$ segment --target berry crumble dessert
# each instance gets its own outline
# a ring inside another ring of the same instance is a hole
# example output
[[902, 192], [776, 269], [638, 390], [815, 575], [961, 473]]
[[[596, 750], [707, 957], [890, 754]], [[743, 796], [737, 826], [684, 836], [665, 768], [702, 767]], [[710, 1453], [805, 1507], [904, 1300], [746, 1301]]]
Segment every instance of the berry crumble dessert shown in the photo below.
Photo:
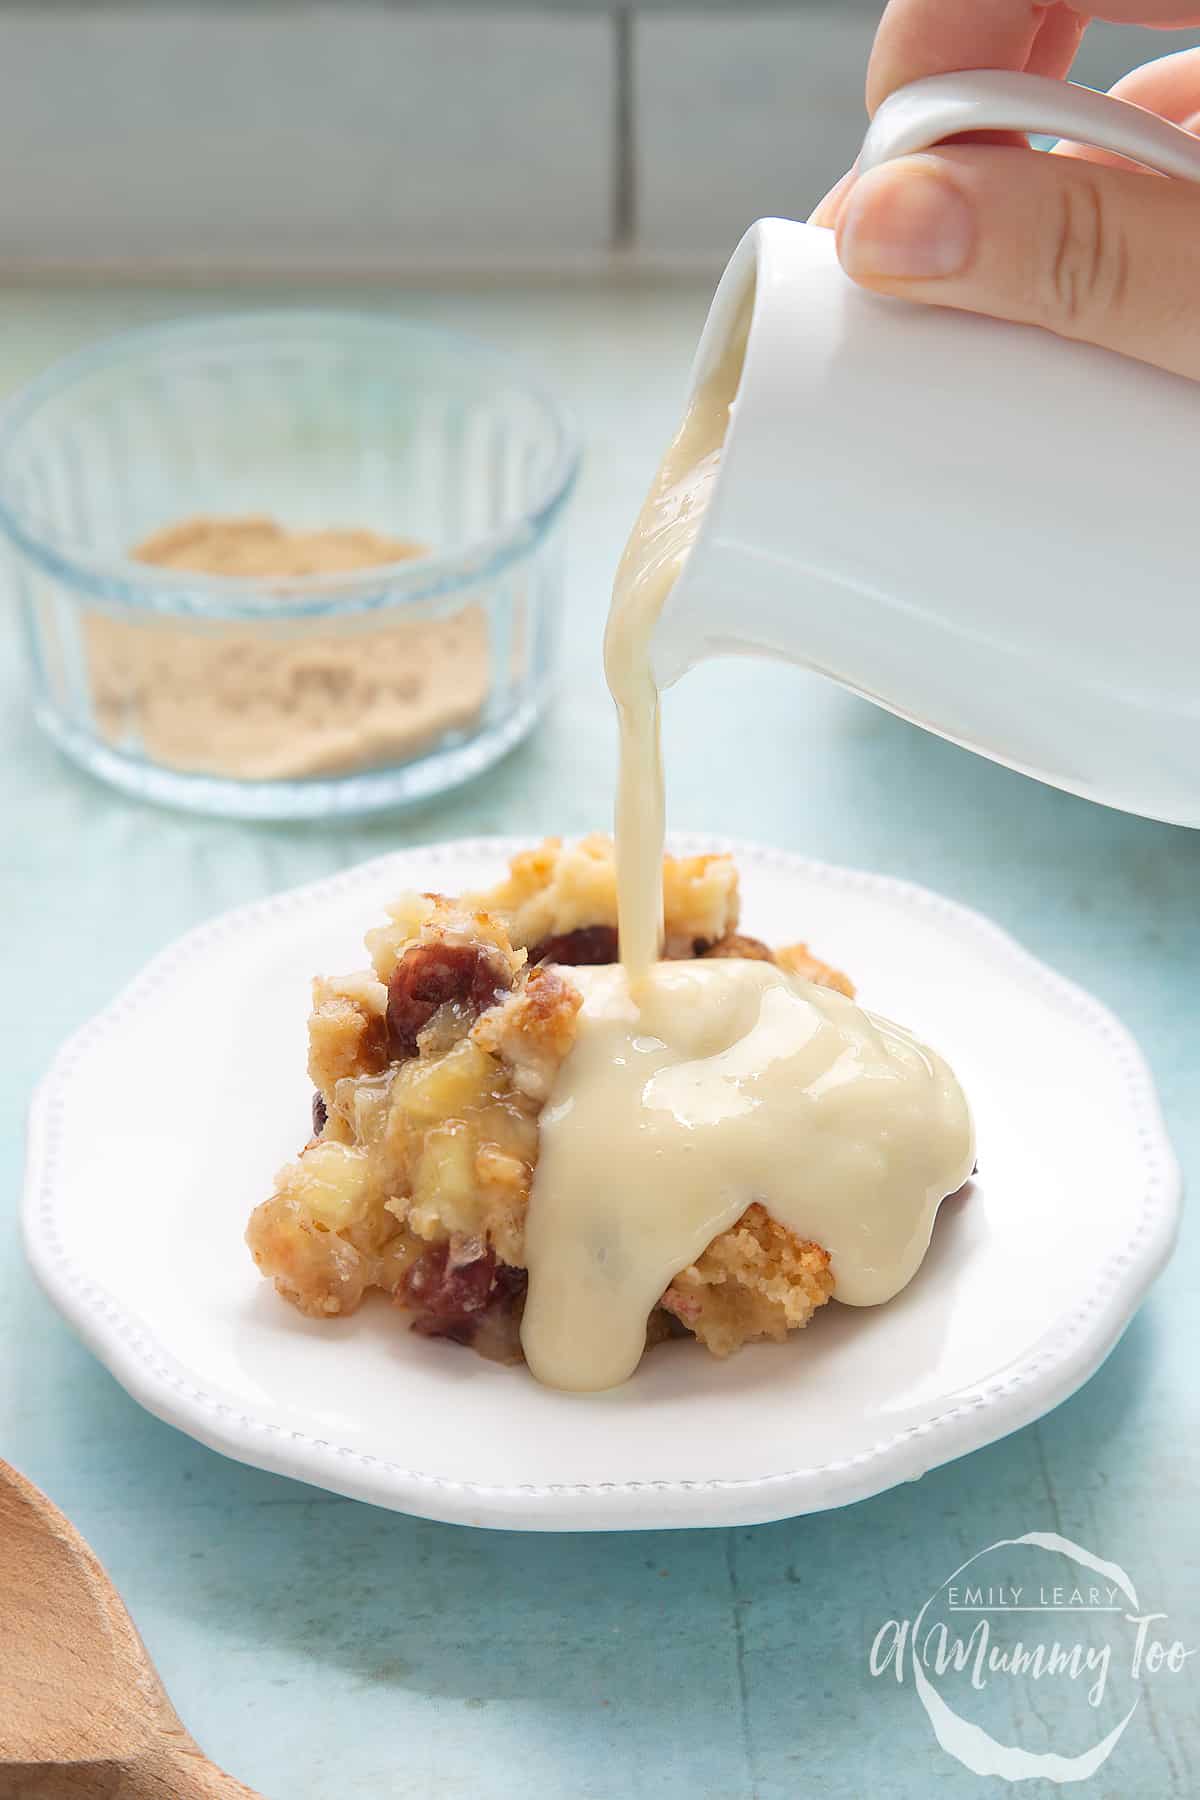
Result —
[[[404, 896], [366, 938], [371, 967], [348, 976], [314, 980], [308, 1068], [314, 1086], [312, 1136], [250, 1219], [246, 1239], [261, 1272], [301, 1311], [319, 1317], [352, 1312], [369, 1289], [381, 1289], [409, 1316], [413, 1331], [461, 1342], [496, 1360], [520, 1360], [519, 1326], [526, 1290], [525, 1223], [539, 1150], [539, 1115], [574, 1040], [581, 999], [571, 968], [617, 960], [615, 863], [611, 839], [593, 835], [569, 846], [554, 838], [514, 858], [504, 880], [484, 894]], [[669, 1282], [648, 1322], [647, 1344], [690, 1333], [719, 1357], [754, 1339], [782, 1339], [829, 1299], [835, 1284], [826, 1250], [787, 1231], [761, 1205], [753, 1204]], [[737, 869], [727, 854], [664, 859], [665, 958], [735, 958], [770, 961], [806, 980], [853, 997], [851, 982], [798, 944], [776, 949], [740, 933]]]

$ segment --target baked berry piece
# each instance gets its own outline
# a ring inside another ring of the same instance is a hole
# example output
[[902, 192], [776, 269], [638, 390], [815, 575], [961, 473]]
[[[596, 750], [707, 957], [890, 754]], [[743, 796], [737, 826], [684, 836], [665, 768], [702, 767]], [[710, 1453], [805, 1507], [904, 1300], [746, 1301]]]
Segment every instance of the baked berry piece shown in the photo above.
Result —
[[[573, 1041], [581, 998], [568, 969], [616, 957], [616, 888], [611, 841], [594, 836], [567, 847], [555, 839], [515, 858], [504, 881], [490, 892], [457, 900], [429, 894], [404, 897], [366, 940], [372, 966], [349, 977], [316, 979], [309, 1025], [309, 1073], [315, 1088], [311, 1139], [251, 1218], [246, 1237], [257, 1264], [285, 1298], [312, 1316], [351, 1312], [369, 1289], [380, 1289], [408, 1314], [413, 1328], [506, 1361], [519, 1359], [519, 1321], [525, 1293], [524, 1226], [538, 1154], [538, 1117]], [[648, 1342], [686, 1330], [722, 1356], [755, 1336], [778, 1338], [807, 1321], [834, 1289], [827, 1254], [817, 1246], [799, 1242], [755, 1205], [670, 1284], [649, 1324]], [[813, 981], [852, 992], [847, 979], [797, 946], [772, 953], [762, 942], [739, 936], [737, 876], [730, 857], [708, 856], [665, 861], [666, 952], [670, 957], [749, 956], [772, 959]]]

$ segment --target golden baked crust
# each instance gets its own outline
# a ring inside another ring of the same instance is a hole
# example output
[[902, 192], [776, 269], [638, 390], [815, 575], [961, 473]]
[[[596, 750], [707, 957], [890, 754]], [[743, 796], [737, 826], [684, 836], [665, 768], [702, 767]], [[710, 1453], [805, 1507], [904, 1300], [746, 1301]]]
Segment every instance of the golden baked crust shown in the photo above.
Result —
[[[491, 890], [466, 898], [465, 903], [478, 904], [503, 921], [513, 944], [533, 952], [547, 941], [580, 931], [608, 927], [615, 933], [617, 918], [615, 855], [611, 837], [593, 833], [569, 845], [554, 837], [512, 859], [507, 877]], [[736, 928], [739, 908], [738, 879], [733, 859], [727, 855], [703, 855], [681, 858], [664, 857], [664, 890], [665, 956], [690, 957], [697, 943], [711, 943]]]
[[773, 960], [782, 968], [816, 985], [831, 988], [853, 999], [856, 992], [854, 984], [846, 974], [827, 964], [812, 954], [805, 943], [781, 947], [773, 953]]
[[[315, 1088], [312, 1137], [250, 1219], [246, 1238], [256, 1262], [284, 1298], [317, 1318], [351, 1312], [369, 1289], [380, 1288], [413, 1315], [413, 1329], [470, 1343], [488, 1356], [519, 1359], [518, 1325], [524, 1294], [524, 1226], [538, 1153], [538, 1116], [572, 1043], [581, 999], [568, 963], [614, 959], [616, 951], [615, 874], [611, 841], [595, 836], [569, 847], [555, 838], [514, 858], [506, 879], [489, 892], [455, 899], [435, 894], [403, 896], [365, 939], [372, 966], [349, 976], [314, 980], [308, 1068]], [[755, 1204], [671, 1282], [649, 1324], [648, 1344], [682, 1327], [720, 1357], [754, 1338], [780, 1339], [805, 1324], [834, 1290], [829, 1258], [820, 1246], [800, 1241]], [[808, 978], [852, 994], [850, 982], [800, 945], [775, 953], [759, 940], [738, 935], [738, 878], [730, 857], [667, 858], [664, 886], [668, 951], [675, 956], [736, 956], [778, 961]]]
[[756, 1203], [743, 1214], [737, 1225], [714, 1239], [698, 1260], [674, 1278], [660, 1304], [718, 1357], [726, 1356], [752, 1338], [783, 1339], [788, 1330], [802, 1328], [833, 1293], [834, 1281], [827, 1252], [816, 1244], [797, 1239]]

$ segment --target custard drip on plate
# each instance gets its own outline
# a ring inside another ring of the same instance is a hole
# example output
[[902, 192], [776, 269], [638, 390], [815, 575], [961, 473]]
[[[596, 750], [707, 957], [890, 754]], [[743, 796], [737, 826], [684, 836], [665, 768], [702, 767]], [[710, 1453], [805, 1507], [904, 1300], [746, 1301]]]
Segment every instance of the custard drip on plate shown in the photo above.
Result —
[[806, 983], [768, 962], [724, 960], [657, 964], [638, 988], [636, 1001], [621, 965], [570, 972], [585, 996], [573, 1048], [541, 1117], [539, 1162], [525, 1234], [530, 1287], [522, 1328], [523, 1351], [534, 1375], [555, 1386], [586, 1390], [616, 1385], [632, 1375], [644, 1350], [647, 1318], [674, 1277], [758, 1201], [799, 1240], [818, 1242], [830, 1253], [838, 1298], [853, 1305], [878, 1305], [908, 1283], [926, 1252], [937, 1204], [969, 1178], [974, 1160], [973, 1128], [962, 1091], [946, 1063], [900, 1027], [870, 1015], [841, 994]]
[[902, 1029], [770, 963], [738, 957], [688, 963], [662, 963], [664, 810], [659, 697], [650, 645], [661, 611], [696, 542], [716, 481], [745, 357], [753, 295], [739, 311], [721, 359], [696, 392], [656, 477], [618, 569], [605, 641], [605, 668], [619, 718], [620, 754], [615, 833], [620, 964], [570, 972], [583, 994], [574, 1047], [561, 1068], [540, 1121], [540, 1147], [524, 1242], [530, 1284], [521, 1332], [525, 1358], [539, 1380], [567, 1389], [601, 1389], [631, 1376], [645, 1348], [647, 1321], [673, 1280], [757, 1203], [801, 1242], [820, 1244], [831, 1258], [837, 1298], [860, 1306], [886, 1301], [912, 1278], [926, 1251], [938, 1202], [970, 1176], [974, 1160], [974, 1130], [962, 1091], [947, 1065]]

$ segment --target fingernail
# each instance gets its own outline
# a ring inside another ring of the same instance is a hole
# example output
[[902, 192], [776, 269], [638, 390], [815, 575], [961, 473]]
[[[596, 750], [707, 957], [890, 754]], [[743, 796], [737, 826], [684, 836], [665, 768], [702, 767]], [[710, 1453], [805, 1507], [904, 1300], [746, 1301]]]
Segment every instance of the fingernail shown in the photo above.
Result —
[[853, 185], [856, 178], [856, 168], [852, 167], [834, 186], [825, 196], [810, 216], [808, 223], [826, 228], [835, 228], [845, 200]]
[[929, 159], [909, 157], [881, 167], [860, 178], [843, 207], [838, 226], [838, 251], [844, 269], [856, 279], [926, 279], [951, 277], [965, 270], [974, 246], [975, 224], [972, 206], [952, 177]]

